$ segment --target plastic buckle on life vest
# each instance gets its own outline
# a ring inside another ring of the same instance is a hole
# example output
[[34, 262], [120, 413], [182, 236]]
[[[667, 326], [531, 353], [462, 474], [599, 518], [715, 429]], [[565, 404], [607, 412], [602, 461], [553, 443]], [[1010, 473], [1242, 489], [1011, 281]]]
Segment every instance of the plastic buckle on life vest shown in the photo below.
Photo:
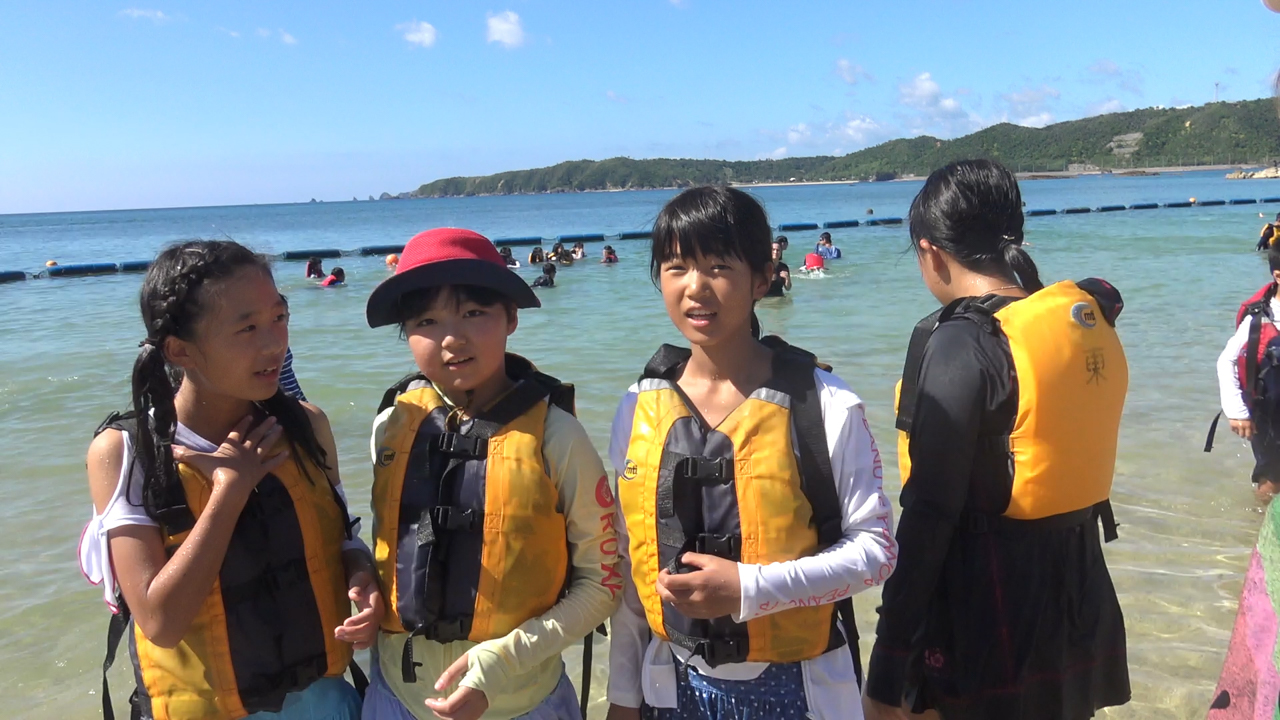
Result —
[[438, 506], [431, 511], [436, 524], [442, 529], [449, 531], [475, 531], [479, 525], [477, 513], [472, 509], [461, 509], [449, 506]]
[[701, 534], [696, 537], [694, 545], [695, 551], [701, 554], [707, 554], [733, 561], [739, 561], [741, 557], [741, 546], [742, 540], [740, 535]]
[[699, 481], [704, 484], [712, 485], [719, 484], [727, 484], [733, 481], [733, 467], [726, 458], [709, 458], [690, 456], [680, 460], [676, 466], [676, 473], [686, 479]]
[[428, 639], [444, 643], [467, 639], [471, 628], [470, 618], [456, 618], [452, 620], [439, 620], [432, 623], [424, 634]]
[[713, 668], [726, 664], [739, 663], [745, 661], [747, 656], [746, 640], [741, 638], [719, 638], [698, 641], [692, 651], [694, 655], [701, 656], [709, 667]]
[[478, 459], [486, 458], [488, 445], [487, 441], [479, 437], [467, 436], [460, 433], [446, 432], [439, 436], [437, 447], [443, 454]]

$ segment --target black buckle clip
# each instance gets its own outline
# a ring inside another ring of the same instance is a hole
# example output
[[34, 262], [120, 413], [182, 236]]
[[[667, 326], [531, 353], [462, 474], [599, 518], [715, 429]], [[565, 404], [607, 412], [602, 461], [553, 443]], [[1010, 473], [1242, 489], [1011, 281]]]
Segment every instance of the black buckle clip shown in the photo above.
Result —
[[740, 560], [742, 539], [740, 535], [705, 534], [701, 534], [696, 537], [694, 544], [695, 552], [711, 555], [736, 562]]
[[443, 643], [454, 642], [460, 640], [467, 639], [470, 631], [470, 623], [464, 621], [461, 617], [451, 620], [438, 620], [430, 624], [425, 635], [428, 639]]
[[461, 509], [449, 506], [438, 506], [432, 509], [432, 515], [436, 525], [442, 530], [451, 531], [474, 531], [479, 527], [478, 516], [474, 509]]
[[702, 640], [697, 642], [692, 652], [696, 655], [701, 656], [709, 667], [714, 668], [720, 665], [738, 663], [746, 660], [747, 652], [744, 639], [738, 638], [721, 638], [712, 640]]
[[727, 484], [732, 482], [734, 477], [732, 465], [726, 458], [708, 458], [691, 456], [681, 459], [675, 466], [676, 474], [685, 479], [698, 481], [706, 485]]
[[453, 432], [445, 432], [440, 435], [436, 445], [442, 454], [479, 459], [487, 458], [488, 440]]

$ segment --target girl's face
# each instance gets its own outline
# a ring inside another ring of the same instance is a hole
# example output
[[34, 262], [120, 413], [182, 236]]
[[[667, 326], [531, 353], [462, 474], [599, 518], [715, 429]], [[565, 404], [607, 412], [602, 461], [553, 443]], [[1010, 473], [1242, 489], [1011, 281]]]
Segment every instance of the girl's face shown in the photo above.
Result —
[[659, 276], [659, 283], [665, 306], [673, 323], [691, 344], [710, 347], [728, 338], [736, 338], [739, 333], [750, 333], [750, 320], [754, 303], [765, 295], [769, 286], [768, 275], [753, 272], [743, 259], [699, 255], [689, 260], [680, 259], [677, 246], [674, 257], [662, 263]]
[[406, 337], [418, 368], [430, 380], [456, 400], [466, 392], [482, 389], [488, 384], [500, 382], [505, 375], [506, 338], [516, 330], [518, 322], [514, 311], [509, 315], [504, 305], [483, 306], [471, 301], [457, 298], [451, 289], [445, 289], [426, 311], [405, 323]]
[[255, 403], [268, 399], [278, 391], [280, 370], [289, 344], [288, 307], [269, 273], [258, 267], [244, 267], [227, 279], [203, 286], [199, 291], [202, 313], [195, 323], [193, 340], [168, 337], [165, 347], [169, 360], [183, 369], [187, 381], [197, 383], [202, 389]]

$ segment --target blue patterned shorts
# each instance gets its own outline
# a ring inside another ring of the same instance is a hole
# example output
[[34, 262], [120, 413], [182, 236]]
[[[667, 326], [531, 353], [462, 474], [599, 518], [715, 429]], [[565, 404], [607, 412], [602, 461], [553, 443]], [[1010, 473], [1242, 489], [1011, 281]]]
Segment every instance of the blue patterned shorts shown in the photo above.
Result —
[[677, 709], [643, 707], [642, 716], [648, 720], [804, 720], [809, 716], [801, 663], [772, 664], [758, 677], [749, 681], [722, 680], [701, 674], [694, 667], [682, 664], [677, 659]]

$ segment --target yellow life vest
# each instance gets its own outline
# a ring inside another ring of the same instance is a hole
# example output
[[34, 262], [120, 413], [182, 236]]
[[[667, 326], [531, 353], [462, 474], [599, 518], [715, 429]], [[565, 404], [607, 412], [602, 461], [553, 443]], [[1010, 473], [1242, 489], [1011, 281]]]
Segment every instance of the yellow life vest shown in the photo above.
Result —
[[[451, 426], [449, 406], [425, 377], [411, 376], [387, 391], [383, 409], [394, 406], [380, 444], [374, 470], [373, 501], [376, 564], [388, 602], [381, 629], [391, 633], [409, 633], [440, 642], [467, 640], [478, 642], [503, 637], [524, 622], [551, 609], [567, 585], [569, 561], [565, 519], [558, 507], [559, 494], [545, 467], [542, 450], [546, 418], [551, 403], [573, 413], [573, 388], [535, 371], [526, 359], [507, 355], [507, 373], [518, 382], [502, 399], [457, 430]], [[411, 636], [406, 639], [403, 662], [405, 682], [416, 682]]]
[[1118, 292], [1104, 281], [1092, 279], [1078, 283], [1060, 282], [992, 312], [974, 299], [959, 301], [921, 322], [913, 336], [903, 380], [896, 390], [899, 468], [904, 486], [910, 477], [909, 431], [916, 400], [915, 390], [924, 347], [935, 325], [968, 317], [1006, 338], [1015, 374], [1018, 395], [1016, 419], [1007, 439], [1013, 470], [1012, 496], [1003, 516], [1013, 520], [1038, 520], [1077, 513], [1073, 517], [1087, 519], [1095, 507], [1101, 514], [1109, 539], [1114, 538], [1114, 520], [1109, 518], [1109, 498], [1113, 478], [1119, 429], [1128, 383], [1128, 367], [1114, 323], [1123, 305]]
[[[619, 481], [619, 499], [629, 534], [633, 579], [653, 634], [702, 657], [709, 666], [748, 661], [786, 663], [814, 658], [845, 642], [835, 624], [834, 604], [799, 606], [737, 624], [729, 616], [708, 620], [691, 619], [662, 601], [655, 590], [660, 569], [682, 572], [681, 556], [690, 550], [749, 564], [772, 564], [812, 555], [841, 537], [839, 511], [813, 376], [815, 365], [813, 356], [779, 342], [775, 348], [773, 377], [712, 429], [689, 404], [674, 380], [690, 351], [664, 345], [647, 366], [639, 386], [624, 472]], [[840, 611], [854, 649], [856, 638], [850, 605]], [[801, 473], [801, 466], [815, 467], [825, 461], [825, 471]], [[795, 409], [803, 401], [808, 411]]]
[[[298, 454], [264, 478], [246, 503], [230, 541], [219, 574], [181, 642], [172, 649], [153, 644], [135, 623], [131, 629], [131, 650], [139, 683], [134, 703], [154, 720], [186, 720], [198, 718], [233, 720], [261, 711], [279, 712], [287, 693], [302, 690], [321, 677], [341, 677], [352, 662], [352, 646], [334, 638], [334, 632], [350, 615], [351, 607], [341, 554], [348, 525], [346, 510], [324, 472]], [[176, 506], [162, 509], [161, 530], [167, 554], [172, 558], [211, 499], [211, 482], [191, 465], [177, 465], [181, 488], [169, 494]], [[103, 425], [128, 432], [137, 427], [118, 418]]]

